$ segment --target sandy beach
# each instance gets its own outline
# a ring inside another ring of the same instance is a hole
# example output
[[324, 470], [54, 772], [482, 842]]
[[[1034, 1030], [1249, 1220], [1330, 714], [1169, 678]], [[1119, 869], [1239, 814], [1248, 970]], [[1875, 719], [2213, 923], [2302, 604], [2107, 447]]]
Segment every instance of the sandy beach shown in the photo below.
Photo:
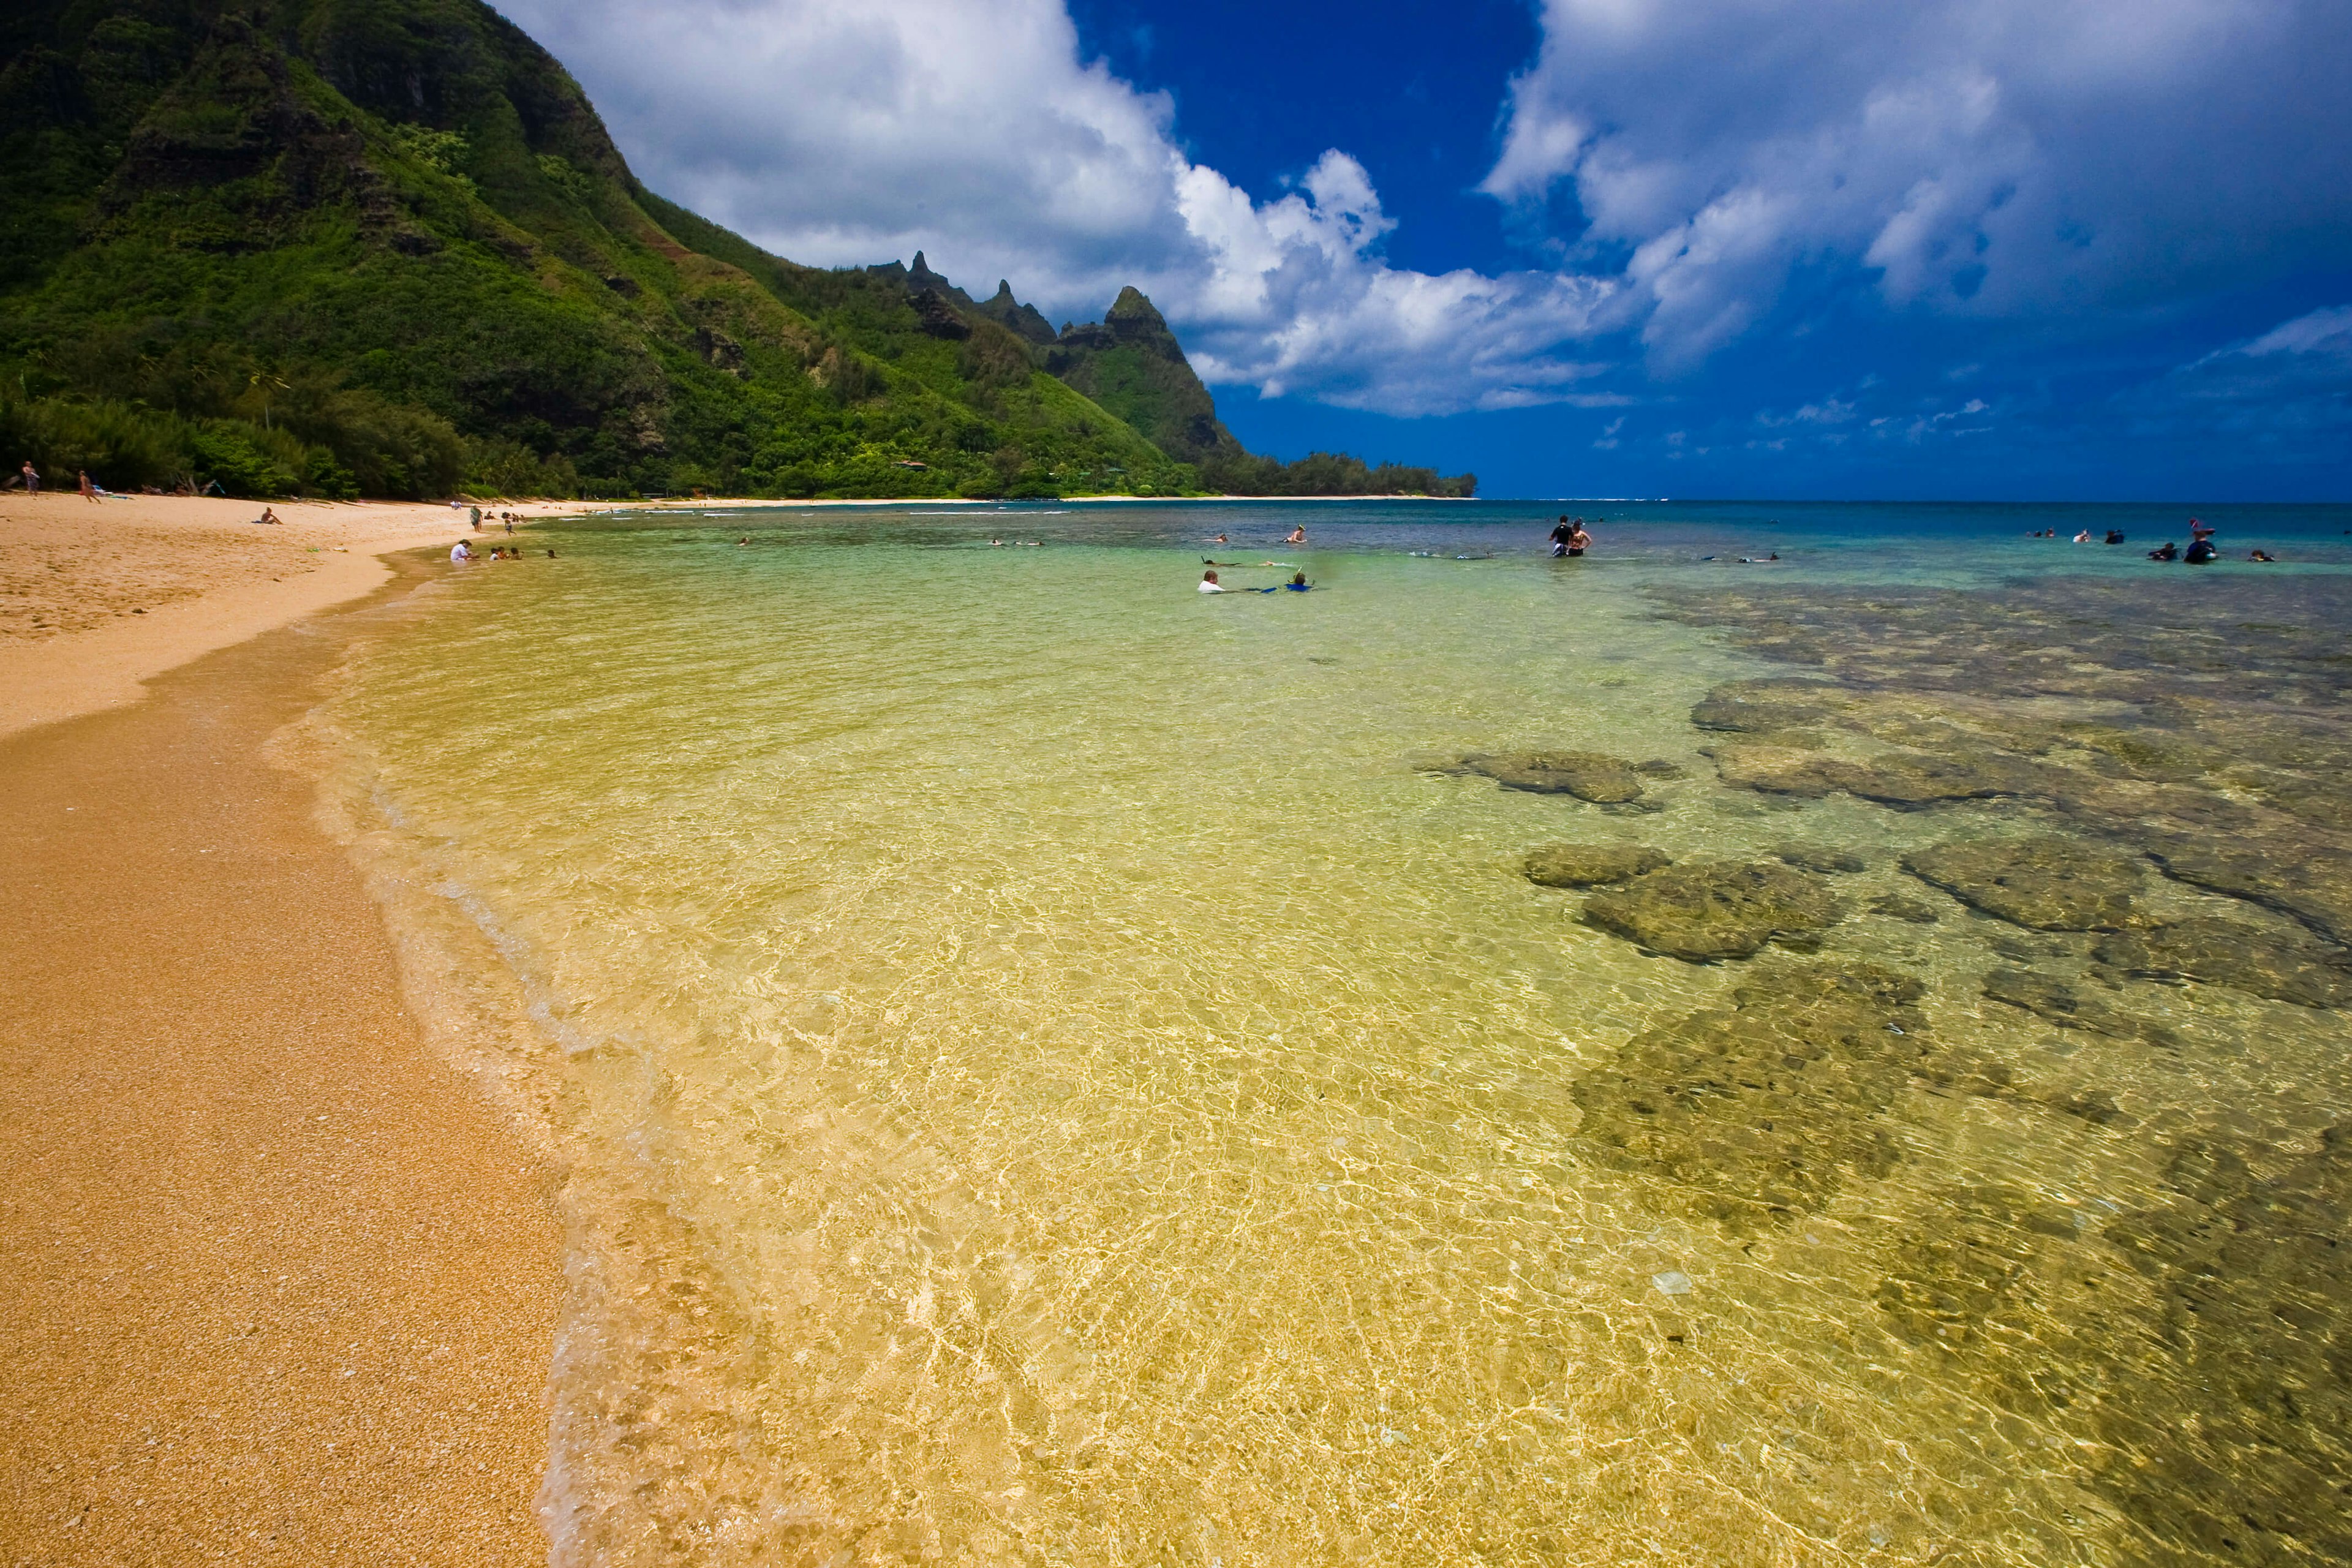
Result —
[[265, 761], [264, 742], [304, 708], [342, 645], [335, 616], [287, 625], [322, 606], [363, 596], [391, 574], [373, 552], [464, 532], [445, 508], [279, 508], [284, 528], [251, 528], [248, 503], [128, 502], [99, 509], [70, 497], [11, 501], [0, 521], [0, 777], [12, 807], [0, 821], [0, 1163], [8, 1189], [0, 1202], [0, 1446], [10, 1457], [0, 1500], [0, 1560], [12, 1564], [333, 1562], [509, 1563], [544, 1559], [546, 1542], [530, 1507], [547, 1454], [546, 1376], [562, 1285], [551, 1170], [464, 1075], [434, 1054], [403, 1004], [393, 949], [357, 872], [315, 825], [310, 783]]
[[[115, 497], [93, 505], [71, 493], [0, 497], [0, 734], [139, 700], [142, 680], [314, 612], [362, 596], [389, 580], [383, 554], [451, 542], [469, 533], [467, 514], [441, 504], [273, 502], [280, 526], [256, 525], [263, 502], [170, 497]], [[577, 502], [501, 506], [530, 517], [577, 512]]]

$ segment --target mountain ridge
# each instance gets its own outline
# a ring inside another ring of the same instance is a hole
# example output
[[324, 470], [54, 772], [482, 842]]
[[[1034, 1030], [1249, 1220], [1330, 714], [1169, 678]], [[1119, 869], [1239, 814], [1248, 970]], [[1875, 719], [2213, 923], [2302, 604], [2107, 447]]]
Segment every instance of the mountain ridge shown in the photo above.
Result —
[[37, 0], [0, 60], [0, 200], [23, 219], [0, 237], [0, 441], [54, 473], [85, 468], [112, 488], [200, 486], [255, 495], [636, 494], [695, 489], [783, 496], [1176, 494], [1224, 486], [1194, 455], [1221, 452], [1244, 482], [1287, 470], [1221, 444], [1189, 441], [1168, 411], [1214, 407], [1169, 333], [1140, 372], [1109, 310], [1110, 347], [1067, 343], [1003, 281], [982, 302], [918, 265], [830, 270], [789, 262], [643, 187], [576, 82], [529, 36], [476, 0], [136, 0], [107, 6]]

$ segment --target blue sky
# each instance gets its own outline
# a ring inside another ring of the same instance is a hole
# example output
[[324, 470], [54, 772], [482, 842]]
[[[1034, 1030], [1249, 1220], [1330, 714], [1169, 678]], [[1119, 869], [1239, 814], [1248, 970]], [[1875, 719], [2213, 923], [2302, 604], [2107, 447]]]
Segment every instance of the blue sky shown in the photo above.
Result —
[[1094, 318], [1130, 281], [1160, 303], [1245, 443], [1290, 458], [1318, 446], [1480, 473], [1484, 494], [2352, 500], [2352, 35], [2344, 0], [1472, 0], [1349, 5], [1146, 0], [510, 0], [505, 7], [581, 77], [647, 184], [799, 261], [835, 266], [926, 254], [933, 266], [980, 293], [1003, 278], [1056, 321]]

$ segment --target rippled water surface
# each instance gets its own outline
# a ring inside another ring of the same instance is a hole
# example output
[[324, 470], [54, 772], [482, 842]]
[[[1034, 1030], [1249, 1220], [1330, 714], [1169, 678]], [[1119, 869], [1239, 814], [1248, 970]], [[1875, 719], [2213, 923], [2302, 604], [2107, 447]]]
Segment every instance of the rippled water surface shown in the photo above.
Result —
[[[2171, 512], [1584, 506], [1615, 516], [1585, 562], [1541, 559], [1542, 521], [1500, 507], [932, 509], [606, 517], [545, 531], [561, 554], [450, 573], [355, 660], [323, 713], [341, 803], [404, 932], [424, 1004], [553, 1124], [574, 1157], [572, 1285], [546, 1506], [562, 1560], [584, 1563], [2326, 1563], [2352, 1555], [2346, 1089], [2352, 881], [2346, 509], [2223, 513], [2223, 545], [2287, 559], [2198, 571], [2142, 561]], [[1530, 880], [1530, 851], [1652, 848], [1671, 868], [1590, 891]], [[1244, 587], [1308, 572], [1312, 594], [1194, 594], [1204, 552]], [[2023, 536], [2087, 525], [2133, 535], [2115, 551]]]

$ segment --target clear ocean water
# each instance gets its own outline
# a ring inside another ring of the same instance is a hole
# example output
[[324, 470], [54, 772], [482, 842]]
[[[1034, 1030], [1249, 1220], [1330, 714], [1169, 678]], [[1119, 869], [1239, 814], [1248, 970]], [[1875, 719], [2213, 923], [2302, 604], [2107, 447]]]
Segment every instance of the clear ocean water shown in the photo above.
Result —
[[[568, 1156], [571, 1278], [544, 1508], [562, 1563], [1614, 1563], [2340, 1562], [2349, 1310], [2340, 1293], [2347, 988], [2331, 868], [2352, 844], [2345, 810], [2352, 510], [1577, 502], [898, 507], [613, 514], [530, 530], [525, 560], [437, 571], [355, 655], [314, 720], [332, 812], [384, 897], [427, 1017]], [[1531, 881], [1527, 857], [1552, 845], [1653, 850], [1679, 868], [1766, 868], [1833, 909], [1743, 956], [1679, 957], [1606, 914], [1643, 892]], [[1559, 752], [1642, 764], [1632, 800], [1506, 787], [1475, 759]], [[2220, 528], [2217, 565], [2147, 562], [2193, 512]], [[1920, 873], [1950, 845], [2026, 855], [2022, 873]], [[1313, 593], [1197, 595], [1204, 555], [1242, 588], [1307, 573]], [[1548, 560], [1542, 534], [1562, 510], [1589, 520], [1591, 556]], [[2183, 847], [2221, 843], [2256, 858], [2204, 873]]]

